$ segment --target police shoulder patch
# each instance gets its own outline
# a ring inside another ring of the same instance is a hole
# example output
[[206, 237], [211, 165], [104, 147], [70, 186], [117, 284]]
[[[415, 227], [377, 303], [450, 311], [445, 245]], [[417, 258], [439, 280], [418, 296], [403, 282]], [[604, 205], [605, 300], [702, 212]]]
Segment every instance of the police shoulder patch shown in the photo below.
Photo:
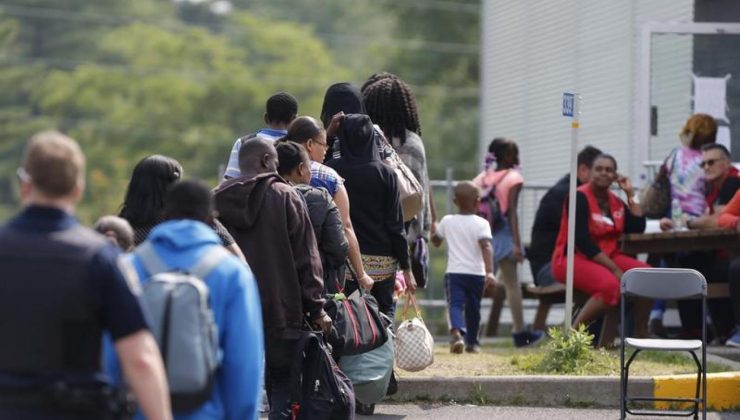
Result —
[[133, 294], [137, 296], [141, 294], [141, 286], [139, 277], [136, 269], [130, 259], [130, 257], [125, 254], [120, 254], [117, 258], [116, 262], [118, 267], [124, 278], [129, 288]]

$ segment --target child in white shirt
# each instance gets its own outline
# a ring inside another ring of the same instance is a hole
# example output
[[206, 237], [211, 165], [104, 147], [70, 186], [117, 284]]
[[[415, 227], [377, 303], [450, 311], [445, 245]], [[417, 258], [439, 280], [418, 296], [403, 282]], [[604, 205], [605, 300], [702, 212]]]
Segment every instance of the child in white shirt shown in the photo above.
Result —
[[433, 245], [439, 247], [443, 239], [447, 239], [447, 248], [448, 259], [445, 277], [445, 286], [448, 303], [451, 336], [450, 352], [458, 354], [464, 351], [477, 354], [480, 350], [478, 336], [481, 316], [480, 309], [484, 289], [495, 285], [495, 278], [493, 274], [493, 252], [491, 243], [492, 235], [488, 221], [477, 215], [479, 200], [479, 190], [471, 181], [464, 181], [456, 185], [454, 201], [458, 209], [458, 214], [444, 216], [436, 226], [436, 230], [432, 238]]

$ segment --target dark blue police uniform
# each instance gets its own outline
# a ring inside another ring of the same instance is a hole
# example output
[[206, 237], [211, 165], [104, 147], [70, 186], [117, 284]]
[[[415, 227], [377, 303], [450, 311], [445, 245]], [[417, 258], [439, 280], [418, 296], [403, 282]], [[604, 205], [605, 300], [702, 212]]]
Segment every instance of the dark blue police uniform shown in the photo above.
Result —
[[101, 338], [104, 331], [108, 331], [114, 341], [147, 328], [147, 320], [137, 297], [138, 284], [126, 277], [119, 268], [117, 259], [120, 252], [115, 245], [100, 235], [80, 225], [76, 219], [62, 210], [31, 205], [0, 229], [0, 350], [0, 418], [104, 418], [94, 392], [100, 388], [101, 370]]

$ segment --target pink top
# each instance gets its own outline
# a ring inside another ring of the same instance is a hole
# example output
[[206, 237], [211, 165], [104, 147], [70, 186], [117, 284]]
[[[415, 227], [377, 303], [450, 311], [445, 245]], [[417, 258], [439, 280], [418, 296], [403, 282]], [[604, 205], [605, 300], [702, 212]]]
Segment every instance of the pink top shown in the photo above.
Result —
[[514, 186], [523, 184], [524, 180], [519, 171], [515, 169], [496, 170], [489, 170], [482, 172], [472, 180], [474, 183], [485, 192], [495, 184], [496, 188], [495, 194], [501, 210], [505, 214], [508, 209], [509, 192]]

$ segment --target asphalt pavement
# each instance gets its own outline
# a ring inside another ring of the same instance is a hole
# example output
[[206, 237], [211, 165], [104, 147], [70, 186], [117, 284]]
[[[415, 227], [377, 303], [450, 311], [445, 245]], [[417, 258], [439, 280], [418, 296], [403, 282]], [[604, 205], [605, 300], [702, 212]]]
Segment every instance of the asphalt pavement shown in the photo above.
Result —
[[[428, 420], [432, 419], [437, 420], [483, 420], [498, 419], [513, 420], [517, 419], [534, 420], [576, 420], [619, 419], [619, 411], [615, 409], [548, 408], [542, 407], [509, 407], [435, 404], [380, 404], [376, 406], [374, 416], [357, 416], [357, 420]], [[740, 420], [740, 413], [715, 413], [707, 414], [707, 419], [716, 420]], [[628, 418], [645, 419], [666, 417], [634, 417], [628, 416]]]

